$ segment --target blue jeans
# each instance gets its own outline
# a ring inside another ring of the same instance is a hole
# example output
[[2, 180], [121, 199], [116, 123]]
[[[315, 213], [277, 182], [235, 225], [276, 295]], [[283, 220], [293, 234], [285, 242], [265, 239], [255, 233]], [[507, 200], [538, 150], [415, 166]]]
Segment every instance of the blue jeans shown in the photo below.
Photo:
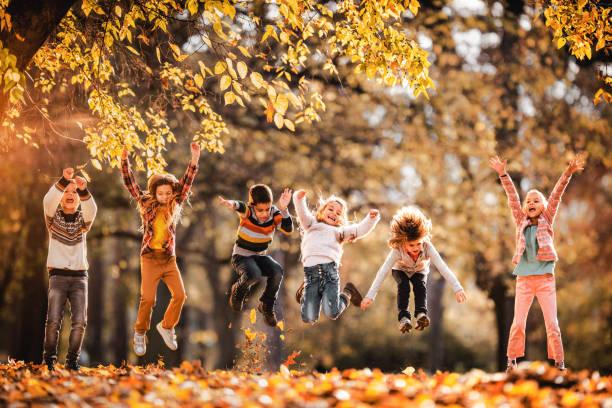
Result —
[[265, 288], [260, 298], [260, 301], [267, 304], [273, 305], [276, 301], [283, 278], [284, 273], [281, 265], [269, 256], [260, 256], [256, 255], [250, 256], [245, 256], [234, 254], [231, 259], [231, 264], [238, 276], [237, 282], [241, 285], [245, 285], [250, 288], [257, 283], [264, 280], [266, 281]]
[[57, 350], [64, 309], [67, 300], [70, 304], [72, 325], [69, 338], [67, 361], [78, 361], [87, 323], [87, 309], [88, 287], [87, 277], [55, 276], [50, 276], [49, 280], [48, 303], [47, 315], [45, 329], [44, 350], [43, 357], [45, 361], [57, 361]]
[[304, 280], [304, 291], [301, 303], [301, 314], [302, 320], [306, 323], [313, 323], [317, 321], [319, 317], [322, 303], [324, 315], [333, 320], [337, 319], [346, 308], [348, 304], [348, 299], [344, 296], [340, 296], [340, 287], [338, 267], [334, 261], [326, 264], [320, 264], [304, 268], [305, 277]]

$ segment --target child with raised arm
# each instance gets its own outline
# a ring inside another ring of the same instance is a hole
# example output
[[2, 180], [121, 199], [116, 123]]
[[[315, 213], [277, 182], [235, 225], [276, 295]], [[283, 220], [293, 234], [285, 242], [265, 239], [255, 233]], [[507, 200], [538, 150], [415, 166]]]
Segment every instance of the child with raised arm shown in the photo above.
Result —
[[261, 296], [257, 309], [263, 316], [267, 324], [273, 327], [277, 325], [277, 318], [274, 309], [284, 272], [280, 264], [273, 259], [267, 252], [277, 229], [284, 233], [288, 234], [293, 231], [293, 223], [287, 208], [291, 200], [291, 190], [285, 188], [276, 206], [272, 204], [273, 196], [271, 189], [266, 184], [257, 184], [250, 187], [248, 194], [248, 203], [235, 200], [227, 200], [219, 195], [220, 204], [237, 212], [240, 218], [237, 236], [233, 249], [231, 260], [232, 266], [238, 277], [237, 281], [232, 286], [229, 302], [233, 310], [241, 312], [254, 284], [265, 278], [266, 282], [265, 288]]
[[80, 370], [79, 357], [87, 323], [88, 270], [86, 234], [90, 229], [97, 212], [97, 206], [87, 187], [87, 180], [78, 176], [74, 177], [74, 168], [66, 168], [57, 182], [53, 184], [43, 199], [44, 214], [49, 235], [49, 245], [47, 263], [49, 277], [48, 306], [46, 320], [43, 359], [49, 370], [53, 369], [56, 362], [59, 336], [66, 300], [70, 303], [72, 327], [70, 332], [66, 367], [72, 370]]
[[372, 208], [360, 223], [347, 224], [347, 204], [343, 199], [333, 196], [320, 201], [314, 216], [307, 207], [305, 190], [297, 190], [294, 195], [294, 203], [302, 232], [301, 253], [301, 258], [304, 268], [304, 280], [296, 295], [296, 299], [301, 303], [301, 319], [306, 323], [315, 323], [319, 318], [321, 306], [325, 315], [332, 320], [337, 319], [348, 306], [349, 302], [357, 306], [361, 303], [362, 297], [358, 290], [351, 282], [347, 282], [341, 293], [340, 288], [339, 267], [343, 251], [343, 244], [363, 238], [372, 231], [380, 219], [379, 211]]
[[156, 301], [156, 292], [160, 280], [164, 281], [172, 295], [162, 320], [156, 326], [167, 347], [175, 351], [178, 347], [174, 328], [178, 324], [186, 296], [181, 274], [176, 262], [175, 246], [176, 226], [180, 218], [182, 207], [188, 198], [197, 172], [200, 149], [198, 143], [191, 143], [191, 159], [184, 175], [179, 182], [172, 174], [154, 174], [148, 178], [147, 190], [141, 190], [134, 177], [128, 157], [128, 150], [124, 149], [121, 159], [121, 169], [123, 181], [131, 196], [136, 200], [142, 223], [143, 237], [140, 253], [141, 275], [140, 300], [137, 317], [134, 327], [134, 351], [137, 356], [143, 356], [146, 352], [146, 332], [149, 330], [153, 307]]
[[364, 311], [373, 303], [381, 284], [391, 271], [397, 285], [397, 301], [399, 328], [402, 333], [408, 333], [413, 328], [409, 306], [411, 284], [414, 295], [416, 326], [416, 330], [422, 330], [429, 326], [430, 322], [427, 312], [426, 283], [431, 263], [451, 285], [458, 303], [463, 303], [466, 299], [466, 295], [458, 279], [442, 259], [431, 241], [432, 222], [420, 210], [414, 207], [403, 207], [394, 216], [390, 224], [391, 236], [388, 242], [391, 249], [385, 261], [378, 271], [374, 280], [366, 296], [361, 303], [361, 307]]
[[527, 316], [534, 297], [538, 300], [544, 316], [547, 338], [547, 346], [548, 358], [553, 359], [558, 369], [565, 370], [564, 355], [560, 329], [557, 318], [556, 289], [554, 271], [555, 263], [558, 259], [553, 240], [554, 236], [553, 225], [561, 198], [574, 172], [584, 169], [585, 160], [581, 154], [569, 162], [569, 164], [554, 187], [547, 201], [543, 193], [534, 189], [528, 191], [522, 206], [518, 193], [510, 177], [506, 171], [506, 160], [502, 160], [497, 156], [490, 159], [489, 164], [498, 174], [508, 199], [508, 203], [516, 225], [516, 249], [512, 261], [516, 265], [513, 274], [516, 278], [516, 286], [514, 316], [510, 331], [507, 352], [508, 362], [507, 371], [513, 370], [517, 364], [516, 359], [525, 355], [525, 334]]

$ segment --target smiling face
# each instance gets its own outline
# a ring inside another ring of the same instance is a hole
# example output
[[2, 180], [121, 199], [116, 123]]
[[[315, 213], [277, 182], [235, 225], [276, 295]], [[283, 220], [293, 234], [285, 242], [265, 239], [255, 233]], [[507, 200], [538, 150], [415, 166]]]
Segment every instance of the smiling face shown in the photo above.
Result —
[[536, 190], [532, 190], [528, 192], [523, 205], [523, 211], [525, 215], [529, 218], [534, 219], [540, 216], [546, 205], [546, 200], [542, 193]]
[[254, 214], [256, 218], [259, 222], [265, 222], [270, 216], [271, 206], [272, 206], [271, 202], [269, 203], [259, 203], [254, 205], [253, 208], [254, 210]]
[[157, 187], [155, 193], [155, 197], [158, 202], [162, 205], [165, 205], [169, 203], [172, 198], [173, 194], [173, 189], [171, 185], [169, 184], [163, 184], [158, 186]]
[[403, 248], [407, 253], [413, 257], [415, 257], [419, 255], [423, 249], [423, 242], [425, 241], [425, 237], [422, 238], [417, 240], [407, 241], [403, 244]]
[[64, 191], [62, 198], [60, 202], [62, 209], [65, 213], [74, 213], [78, 207], [80, 203], [80, 199], [76, 191], [77, 187], [75, 182], [70, 182]]
[[327, 224], [335, 226], [341, 226], [344, 222], [345, 210], [344, 206], [340, 203], [336, 201], [329, 201], [320, 213], [319, 220]]

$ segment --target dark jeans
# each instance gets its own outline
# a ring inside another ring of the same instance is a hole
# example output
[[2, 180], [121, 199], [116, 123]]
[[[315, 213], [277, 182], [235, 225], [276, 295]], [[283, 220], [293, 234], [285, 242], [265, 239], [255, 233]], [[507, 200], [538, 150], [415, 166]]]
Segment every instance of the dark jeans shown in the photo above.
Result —
[[324, 314], [329, 318], [334, 320], [338, 318], [348, 305], [347, 299], [340, 295], [340, 287], [338, 267], [334, 262], [303, 268], [305, 275], [304, 282], [304, 290], [301, 302], [301, 314], [302, 320], [306, 323], [314, 323], [319, 319], [321, 305], [322, 304]]
[[264, 278], [266, 278], [266, 286], [259, 300], [266, 304], [274, 304], [277, 298], [278, 292], [283, 279], [284, 271], [279, 263], [269, 256], [260, 256], [256, 255], [252, 256], [233, 255], [231, 261], [232, 266], [238, 275], [238, 281], [239, 285], [245, 285], [250, 288]]
[[63, 315], [64, 307], [68, 299], [70, 305], [72, 325], [70, 333], [67, 360], [70, 361], [77, 361], [79, 357], [87, 323], [87, 313], [88, 281], [86, 276], [62, 276], [57, 275], [49, 277], [48, 306], [45, 329], [44, 349], [43, 356], [45, 361], [56, 361], [59, 336]]
[[402, 271], [393, 269], [392, 272], [393, 277], [397, 283], [398, 293], [397, 298], [398, 316], [398, 320], [400, 320], [404, 317], [411, 318], [409, 310], [409, 302], [412, 282], [412, 291], [414, 292], [415, 314], [416, 316], [420, 313], [427, 313], [426, 284], [426, 275], [419, 273], [415, 273], [411, 276]]

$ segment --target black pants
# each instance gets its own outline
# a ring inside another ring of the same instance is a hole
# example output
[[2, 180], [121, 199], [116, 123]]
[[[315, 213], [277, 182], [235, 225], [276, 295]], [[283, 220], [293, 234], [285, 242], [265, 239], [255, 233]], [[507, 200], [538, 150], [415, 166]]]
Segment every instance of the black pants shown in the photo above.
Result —
[[241, 285], [245, 285], [250, 288], [265, 278], [266, 278], [266, 286], [259, 300], [267, 304], [274, 304], [277, 298], [278, 293], [283, 277], [283, 270], [279, 263], [269, 256], [260, 256], [256, 255], [252, 256], [233, 255], [231, 261], [232, 266], [238, 276], [237, 282]]
[[419, 273], [415, 273], [409, 277], [405, 272], [393, 269], [392, 274], [397, 284], [398, 292], [397, 296], [398, 320], [400, 320], [404, 317], [411, 318], [411, 315], [409, 311], [409, 302], [412, 282], [412, 290], [414, 293], [415, 315], [422, 313], [427, 313], [426, 284], [426, 275]]

